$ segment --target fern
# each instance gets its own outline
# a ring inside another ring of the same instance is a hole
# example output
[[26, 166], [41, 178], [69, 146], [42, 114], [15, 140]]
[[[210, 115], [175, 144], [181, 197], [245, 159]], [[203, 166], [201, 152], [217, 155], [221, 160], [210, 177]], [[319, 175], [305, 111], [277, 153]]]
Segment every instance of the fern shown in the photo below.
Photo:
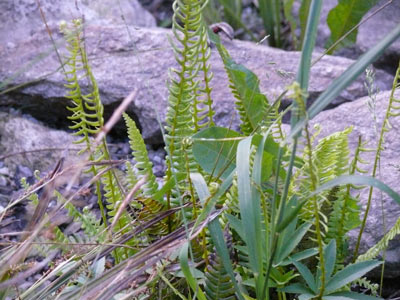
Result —
[[196, 132], [206, 127], [214, 126], [213, 117], [215, 113], [212, 108], [213, 101], [211, 97], [211, 93], [212, 89], [210, 85], [213, 75], [210, 69], [209, 59], [211, 55], [211, 50], [209, 46], [208, 40], [207, 31], [205, 26], [201, 26], [199, 36], [200, 43], [199, 47], [200, 47], [199, 59], [200, 71], [199, 78], [201, 79], [198, 85], [196, 98], [194, 98], [193, 109], [193, 114], [195, 130]]
[[217, 300], [222, 299], [231, 300], [236, 299], [235, 294], [235, 289], [229, 275], [224, 268], [220, 258], [215, 254], [214, 257], [210, 259], [210, 263], [207, 268], [205, 274], [206, 279], [205, 282], [205, 292], [207, 299], [213, 300]]
[[[325, 183], [340, 175], [348, 174], [348, 162], [349, 158], [348, 135], [353, 128], [349, 128], [343, 131], [335, 133], [320, 140], [318, 144], [313, 150], [311, 155], [311, 159], [305, 159], [305, 163], [303, 167], [296, 175], [299, 190], [295, 193], [302, 199], [306, 198], [310, 191], [314, 190], [311, 186], [311, 181], [308, 170], [312, 167], [314, 171], [316, 183], [316, 187]], [[327, 191], [320, 194], [317, 197], [318, 208], [322, 231], [324, 236], [328, 230], [328, 217], [327, 212], [331, 211], [332, 202], [336, 199], [341, 188], [336, 191]], [[314, 205], [310, 200], [302, 207], [301, 217], [306, 221], [310, 220], [314, 215]], [[304, 159], [310, 150], [306, 147], [304, 151]], [[309, 165], [309, 161], [312, 161], [312, 166]]]
[[[395, 92], [400, 88], [400, 62], [393, 81], [391, 93], [388, 106], [386, 112], [382, 125], [379, 138], [378, 144], [376, 148], [375, 157], [373, 168], [371, 176], [376, 177], [381, 154], [384, 149], [384, 137], [385, 133], [389, 131], [392, 127], [390, 123], [390, 118], [400, 116], [400, 99], [395, 96]], [[355, 248], [354, 257], [357, 257], [362, 235], [366, 225], [366, 221], [368, 216], [372, 198], [373, 190], [372, 185], [369, 190], [368, 198], [366, 207], [360, 230], [358, 237], [357, 243]]]
[[220, 42], [219, 38], [211, 33], [210, 34], [212, 39], [216, 44], [219, 53], [224, 65], [224, 67], [229, 79], [231, 91], [236, 100], [235, 105], [241, 121], [240, 128], [244, 135], [249, 135], [256, 131], [264, 124], [262, 122], [268, 123], [268, 120], [264, 120], [267, 110], [269, 107], [268, 100], [265, 95], [261, 94], [259, 88], [259, 81], [256, 75], [251, 71], [242, 65], [236, 63], [231, 57], [226, 49]]
[[146, 177], [146, 182], [141, 188], [143, 195], [150, 198], [154, 196], [158, 189], [158, 185], [156, 181], [156, 178], [153, 173], [152, 168], [153, 166], [148, 157], [148, 153], [145, 144], [141, 135], [139, 131], [136, 126], [135, 122], [124, 112], [123, 118], [124, 117], [128, 131], [129, 142], [132, 150], [132, 154], [136, 161], [135, 167], [138, 171], [137, 178], [139, 180]]
[[[73, 134], [82, 138], [74, 143], [84, 144], [86, 146], [78, 154], [87, 153], [90, 161], [110, 160], [110, 156], [106, 144], [105, 137], [99, 146], [93, 144], [89, 136], [99, 133], [104, 124], [103, 115], [104, 108], [101, 102], [97, 83], [89, 65], [84, 43], [82, 29], [82, 21], [78, 19], [73, 21], [72, 27], [68, 27], [66, 23], [61, 24], [60, 28], [67, 42], [67, 49], [70, 56], [67, 61], [66, 66], [65, 76], [68, 83], [65, 85], [68, 90], [67, 98], [71, 100], [73, 106], [67, 108], [72, 112], [72, 116], [68, 117], [74, 124], [69, 128], [77, 131]], [[107, 201], [115, 206], [118, 201], [123, 201], [116, 189], [117, 185], [112, 184], [115, 180], [111, 171], [107, 171], [103, 178], [108, 177], [105, 180], [108, 190], [108, 196]], [[102, 202], [100, 182], [96, 182], [96, 191], [104, 225], [107, 223], [106, 217]], [[94, 176], [98, 175], [99, 168], [93, 165], [90, 169]], [[85, 80], [89, 91], [83, 93], [81, 86]]]
[[396, 222], [392, 228], [386, 233], [380, 241], [371, 248], [364, 254], [359, 256], [356, 261], [358, 262], [370, 260], [376, 258], [379, 254], [382, 251], [386, 249], [390, 241], [394, 239], [396, 236], [400, 234], [400, 218], [398, 218]]
[[[205, 288], [204, 288], [207, 299], [211, 300], [215, 300], [222, 299], [231, 300], [236, 299], [234, 285], [221, 260], [221, 259], [215, 251], [209, 255], [208, 261], [209, 263], [205, 271]], [[229, 232], [230, 231], [225, 230], [224, 236], [225, 236], [229, 248], [232, 248], [232, 237]]]
[[[68, 117], [73, 123], [70, 129], [77, 130], [72, 134], [83, 137], [74, 143], [78, 144], [85, 143], [86, 147], [79, 152], [79, 155], [87, 151], [91, 157], [90, 160], [94, 161], [92, 143], [90, 140], [90, 136], [98, 133], [100, 129], [104, 124], [103, 115], [104, 108], [101, 102], [98, 87], [95, 79], [91, 70], [83, 43], [82, 24], [80, 20], [74, 20], [71, 28], [65, 24], [61, 24], [60, 28], [64, 35], [67, 42], [67, 49], [70, 56], [67, 57], [66, 70], [65, 74], [67, 82], [65, 86], [68, 90], [67, 98], [71, 100], [73, 106], [67, 107], [73, 114]], [[88, 85], [86, 94], [82, 90], [81, 85], [84, 81]], [[101, 160], [104, 155], [100, 155], [96, 160]]]
[[200, 5], [202, 1], [194, 1], [184, 0], [182, 1], [175, 1], [173, 7], [174, 11], [173, 22], [173, 32], [177, 42], [171, 42], [179, 69], [170, 69], [170, 80], [168, 106], [166, 118], [166, 146], [168, 155], [167, 164], [167, 177], [170, 178], [173, 172], [182, 173], [186, 173], [185, 162], [185, 158], [182, 149], [182, 140], [194, 134], [194, 122], [192, 116], [192, 106], [195, 100], [198, 82], [196, 79], [199, 69], [198, 59], [201, 41], [198, 37], [197, 34], [203, 25], [201, 21], [201, 9]]
[[213, 112], [211, 107], [212, 101], [210, 96], [211, 90], [209, 84], [212, 77], [210, 73], [208, 61], [210, 54], [207, 43], [206, 28], [201, 14], [208, 0], [180, 0], [173, 3], [174, 16], [172, 30], [176, 41], [171, 42], [179, 69], [170, 69], [170, 79], [168, 105], [165, 129], [166, 133], [165, 137], [167, 156], [167, 166], [166, 179], [168, 180], [174, 176], [187, 178], [178, 181], [171, 195], [167, 195], [168, 209], [172, 201], [175, 205], [179, 204], [178, 195], [187, 190], [191, 191], [191, 198], [194, 203], [194, 194], [189, 175], [192, 171], [199, 171], [198, 166], [194, 160], [192, 152], [192, 145], [190, 138], [196, 131], [213, 124], [212, 119]]

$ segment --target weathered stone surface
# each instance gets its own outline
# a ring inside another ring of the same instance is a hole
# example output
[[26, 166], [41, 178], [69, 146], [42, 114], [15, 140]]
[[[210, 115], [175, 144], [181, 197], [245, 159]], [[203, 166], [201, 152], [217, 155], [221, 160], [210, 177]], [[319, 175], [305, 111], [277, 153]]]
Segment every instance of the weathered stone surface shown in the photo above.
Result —
[[[77, 147], [72, 145], [72, 141], [77, 139], [72, 137], [69, 133], [59, 130], [50, 129], [31, 117], [18, 114], [11, 114], [0, 112], [0, 152], [1, 156], [11, 154], [11, 156], [7, 156], [4, 161], [5, 165], [11, 174], [20, 173], [25, 176], [30, 178], [32, 170], [46, 171], [54, 167], [56, 163], [63, 155], [63, 150], [71, 146], [72, 149]], [[33, 150], [41, 150], [39, 151], [31, 151]]]
[[[364, 16], [363, 19], [369, 18], [365, 23], [360, 26], [356, 44], [349, 49], [344, 49], [335, 54], [350, 57], [357, 56], [369, 49], [373, 46], [398, 25], [398, 21], [400, 18], [400, 1], [394, 1], [379, 12], [371, 17], [372, 14], [380, 7], [389, 2], [385, 0], [382, 0]], [[320, 25], [318, 31], [317, 45], [322, 48], [323, 48], [330, 35], [330, 31], [327, 25], [327, 18], [329, 11], [337, 5], [338, 1], [336, 0], [325, 0], [322, 7]], [[378, 60], [377, 65], [384, 67], [389, 70], [394, 70], [397, 68], [400, 57], [400, 38], [390, 46], [384, 53], [382, 57]]]
[[[353, 151], [356, 147], [358, 142], [358, 138], [361, 134], [363, 141], [368, 141], [367, 148], [375, 149], [379, 135], [380, 128], [385, 115], [390, 95], [390, 91], [378, 93], [376, 100], [376, 108], [375, 112], [377, 121], [377, 127], [378, 135], [375, 131], [373, 115], [370, 111], [367, 105], [368, 96], [353, 102], [344, 104], [334, 109], [322, 112], [313, 119], [310, 125], [318, 123], [322, 126], [320, 137], [326, 136], [331, 133], [344, 130], [347, 126], [355, 126], [349, 137], [349, 146]], [[390, 229], [400, 217], [400, 205], [385, 194], [382, 194], [375, 188], [366, 228], [361, 245], [360, 253], [364, 253], [381, 239], [385, 231], [383, 220], [386, 222], [386, 230]], [[393, 127], [389, 132], [385, 133], [385, 142], [384, 146], [385, 150], [382, 152], [378, 178], [398, 193], [400, 193], [400, 161], [399, 157], [400, 141], [400, 117], [391, 117], [390, 122]], [[396, 277], [400, 276], [400, 236], [397, 236], [390, 244], [386, 256], [385, 276], [392, 277]], [[375, 152], [364, 152], [362, 158], [370, 163], [367, 165], [360, 166], [371, 173], [375, 156]], [[368, 188], [362, 191], [360, 198], [363, 209], [365, 209], [368, 196]], [[358, 233], [357, 229], [350, 233], [350, 243], [354, 248]], [[382, 216], [382, 209], [384, 210], [385, 216]], [[398, 92], [397, 99], [400, 94]]]
[[[144, 137], [149, 143], [158, 144], [162, 142], [157, 117], [158, 113], [163, 121], [166, 111], [168, 91], [166, 83], [168, 78], [168, 68], [175, 66], [174, 56], [167, 38], [171, 31], [164, 29], [149, 29], [128, 27], [132, 35], [127, 34], [125, 26], [88, 26], [85, 32], [87, 47], [94, 75], [97, 79], [103, 102], [108, 113], [125, 97], [134, 89], [139, 89], [139, 94], [128, 110], [138, 121]], [[0, 80], [8, 82], [9, 86], [25, 84], [22, 88], [0, 96], [0, 105], [11, 105], [22, 109], [39, 119], [58, 126], [64, 121], [67, 113], [63, 75], [57, 71], [60, 65], [47, 34], [43, 32], [34, 36], [29, 40], [11, 47], [0, 45]], [[300, 54], [296, 52], [288, 52], [251, 43], [234, 40], [226, 42], [226, 46], [235, 60], [245, 65], [259, 76], [261, 90], [266, 93], [272, 102], [293, 80], [297, 71]], [[237, 126], [237, 116], [233, 113], [234, 99], [230, 92], [226, 74], [216, 50], [214, 49], [211, 58], [211, 66], [214, 73], [213, 90], [214, 107], [216, 111], [216, 119], [219, 124], [228, 126], [233, 118], [233, 125]], [[326, 56], [312, 68], [309, 91], [312, 98], [316, 97], [338, 76], [352, 64], [352, 60], [336, 57]], [[358, 79], [335, 101], [336, 104], [354, 100], [367, 94], [363, 84], [363, 79]], [[391, 87], [391, 77], [382, 71], [377, 71], [377, 84], [382, 91]], [[55, 34], [60, 52], [65, 53], [64, 46], [60, 35]]]
[[[62, 20], [69, 20], [84, 16], [85, 20], [88, 24], [98, 23], [107, 24], [125, 24], [144, 27], [155, 27], [156, 23], [154, 17], [142, 7], [137, 0], [121, 0], [117, 1], [109, 0], [98, 0], [94, 1], [86, 0], [68, 1], [60, 0], [40, 1], [42, 10], [47, 22], [51, 27], [56, 25]], [[30, 0], [21, 0], [17, 1], [11, 0], [4, 0], [0, 2], [0, 22], [2, 25], [0, 31], [0, 41], [4, 44], [12, 45], [17, 41], [28, 39], [34, 32], [45, 28], [37, 2]], [[124, 19], [120, 16], [123, 15]]]

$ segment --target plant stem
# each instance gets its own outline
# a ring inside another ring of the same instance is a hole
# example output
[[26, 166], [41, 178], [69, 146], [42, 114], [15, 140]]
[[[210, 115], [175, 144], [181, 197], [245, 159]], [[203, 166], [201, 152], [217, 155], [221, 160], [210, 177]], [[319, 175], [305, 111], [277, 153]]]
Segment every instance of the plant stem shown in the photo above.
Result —
[[[325, 287], [325, 278], [326, 276], [325, 271], [325, 267], [323, 249], [323, 243], [320, 226], [319, 210], [319, 206], [317, 197], [316, 195], [311, 198], [313, 203], [314, 211], [315, 222], [314, 227], [315, 225], [318, 246], [319, 256], [319, 260], [321, 272], [321, 285], [318, 297], [317, 299], [321, 299], [324, 293]], [[311, 192], [315, 191], [317, 187], [317, 179], [313, 169], [312, 148], [312, 144], [310, 134], [307, 125], [305, 129], [308, 150], [306, 151], [308, 156], [309, 171], [309, 175], [311, 179], [311, 189], [310, 187]]]

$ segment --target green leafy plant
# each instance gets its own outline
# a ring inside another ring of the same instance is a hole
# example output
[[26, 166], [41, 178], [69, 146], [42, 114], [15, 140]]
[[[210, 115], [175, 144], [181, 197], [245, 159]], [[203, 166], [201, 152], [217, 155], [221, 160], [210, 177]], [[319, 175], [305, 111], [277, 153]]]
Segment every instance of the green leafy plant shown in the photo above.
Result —
[[[278, 111], [280, 97], [273, 104], [260, 92], [258, 77], [244, 66], [235, 62], [219, 39], [205, 24], [203, 13], [209, 2], [201, 0], [175, 0], [171, 43], [178, 67], [170, 70], [168, 107], [164, 130], [167, 170], [163, 184], [158, 186], [144, 142], [135, 123], [127, 114], [123, 115], [135, 164], [127, 162], [123, 170], [116, 169], [111, 160], [104, 134], [103, 108], [95, 79], [90, 68], [82, 35], [82, 21], [63, 26], [68, 51], [66, 75], [73, 133], [81, 137], [83, 168], [93, 176], [88, 185], [94, 184], [102, 217], [98, 221], [85, 209], [81, 211], [69, 203], [73, 197], [63, 197], [57, 186], [49, 181], [46, 193], [57, 196], [58, 201], [80, 225], [87, 238], [67, 236], [57, 226], [55, 236], [66, 256], [36, 283], [18, 296], [22, 299], [88, 299], [95, 297], [102, 299], [141, 297], [145, 298], [186, 299], [272, 299], [276, 292], [279, 299], [286, 299], [286, 293], [299, 294], [299, 299], [377, 299], [371, 296], [351, 292], [349, 285], [367, 272], [380, 265], [380, 261], [371, 261], [399, 231], [398, 224], [373, 248], [353, 264], [345, 265], [346, 246], [345, 233], [359, 225], [357, 198], [350, 193], [353, 186], [366, 185], [380, 189], [400, 204], [400, 196], [373, 176], [356, 175], [363, 146], [361, 139], [352, 160], [348, 146], [348, 138], [351, 128], [333, 134], [317, 141], [318, 134], [312, 132], [307, 123], [339, 94], [387, 47], [400, 35], [400, 26], [370, 50], [329, 86], [307, 110], [307, 95], [312, 53], [315, 43], [322, 1], [303, 1], [307, 17], [297, 80], [284, 91], [293, 102], [290, 108], [292, 113], [291, 132], [286, 136], [282, 128], [283, 113]], [[208, 40], [216, 47], [226, 70], [240, 120], [240, 132], [214, 125], [211, 94], [212, 85], [209, 59], [211, 52]], [[42, 221], [27, 240], [2, 254], [0, 260], [1, 289], [5, 296], [13, 283], [10, 270], [14, 262], [23, 261], [34, 243], [43, 242], [37, 238], [40, 226], [45, 227], [51, 216], [45, 213]], [[396, 114], [398, 100], [393, 95], [398, 86], [397, 73], [377, 153], [378, 158], [382, 149], [383, 135], [390, 127], [388, 120]], [[26, 185], [27, 192], [24, 196], [41, 205], [33, 187]], [[281, 13], [278, 1], [265, 1], [262, 5], [275, 5], [275, 23]], [[73, 246], [84, 245], [92, 247], [72, 251]], [[284, 2], [285, 11], [294, 2]], [[107, 267], [106, 260], [112, 258], [112, 264]], [[300, 143], [305, 144], [302, 150], [297, 149]]]
[[[381, 262], [375, 261], [370, 261], [352, 264], [337, 272], [335, 272], [336, 253], [336, 243], [334, 239], [324, 249], [325, 264], [324, 268], [326, 272], [326, 275], [323, 280], [326, 280], [326, 284], [322, 283], [320, 275], [321, 266], [318, 267], [317, 273], [314, 277], [311, 272], [306, 266], [299, 262], [293, 262], [304, 280], [304, 283], [299, 283], [290, 285], [282, 289], [284, 292], [300, 294], [299, 299], [328, 299], [332, 300], [347, 299], [378, 299], [375, 297], [366, 295], [362, 295], [349, 291], [346, 285], [351, 282], [360, 277], [369, 271], [381, 264]], [[325, 287], [321, 293], [321, 287]]]

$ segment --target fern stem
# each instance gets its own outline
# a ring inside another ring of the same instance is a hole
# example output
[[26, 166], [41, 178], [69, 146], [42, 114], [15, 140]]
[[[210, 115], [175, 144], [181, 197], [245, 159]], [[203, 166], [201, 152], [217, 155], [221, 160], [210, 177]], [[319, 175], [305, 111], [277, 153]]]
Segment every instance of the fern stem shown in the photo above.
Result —
[[[323, 242], [321, 234], [319, 212], [319, 207], [318, 200], [316, 195], [314, 195], [311, 200], [312, 200], [314, 208], [315, 225], [318, 246], [320, 266], [321, 270], [321, 284], [318, 297], [317, 299], [321, 299], [324, 293], [326, 276], [324, 259], [323, 248]], [[308, 150], [307, 150], [309, 169], [309, 173], [311, 181], [311, 192], [315, 191], [317, 187], [317, 179], [313, 169], [312, 152], [312, 146], [311, 139], [308, 127], [306, 125], [305, 130]]]
[[[338, 237], [336, 240], [338, 249], [341, 249], [342, 240], [341, 237], [343, 237], [345, 233], [344, 226], [348, 203], [348, 200], [350, 196], [351, 185], [349, 183], [346, 187], [346, 192], [344, 200], [343, 208], [342, 208], [338, 231]], [[358, 142], [354, 156], [354, 159], [349, 171], [349, 174], [352, 175], [354, 174], [357, 168], [357, 164], [358, 160], [361, 150], [362, 143], [361, 134], [358, 139]]]
[[[383, 120], [378, 144], [376, 148], [375, 158], [374, 162], [373, 169], [371, 176], [376, 178], [376, 174], [378, 166], [380, 159], [381, 152], [383, 149], [384, 138], [384, 134], [390, 129], [389, 124], [389, 118], [394, 115], [392, 113], [393, 103], [395, 100], [394, 94], [399, 86], [400, 82], [400, 62], [394, 78], [388, 106], [386, 112], [385, 117]], [[369, 191], [366, 209], [364, 215], [361, 226], [356, 245], [353, 260], [355, 261], [358, 255], [362, 236], [365, 229], [367, 217], [370, 209], [373, 191], [372, 185], [369, 190]]]

